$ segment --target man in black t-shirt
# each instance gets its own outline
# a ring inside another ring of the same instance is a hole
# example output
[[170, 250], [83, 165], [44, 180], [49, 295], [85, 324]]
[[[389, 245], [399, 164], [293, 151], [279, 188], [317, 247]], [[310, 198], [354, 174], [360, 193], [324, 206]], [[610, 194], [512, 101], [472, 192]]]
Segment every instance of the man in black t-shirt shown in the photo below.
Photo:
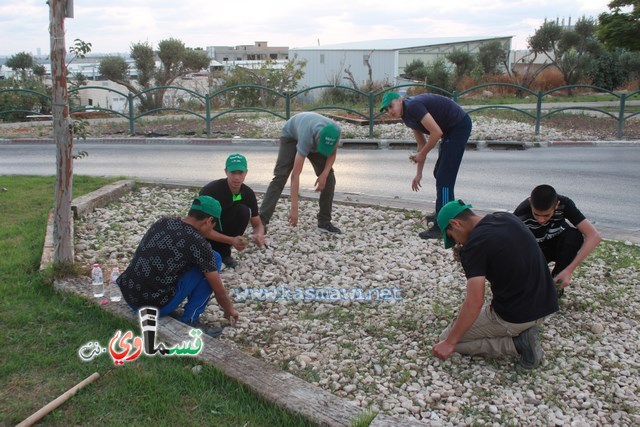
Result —
[[[159, 317], [171, 314], [186, 299], [183, 315], [177, 319], [191, 326], [199, 327], [199, 318], [206, 308], [212, 292], [224, 312], [224, 317], [230, 320], [237, 320], [238, 315], [218, 274], [220, 263], [206, 238], [220, 219], [221, 205], [213, 198], [206, 196], [198, 196], [193, 202], [186, 217], [164, 217], [155, 222], [144, 235], [129, 265], [119, 277], [117, 282], [128, 305], [134, 310], [149, 306], [157, 308]], [[209, 330], [205, 328], [204, 332], [213, 335]]]
[[[526, 368], [538, 367], [543, 358], [538, 329], [544, 318], [558, 310], [557, 298], [552, 279], [543, 255], [534, 238], [521, 221], [510, 213], [500, 212], [481, 217], [471, 211], [471, 207], [458, 200], [447, 203], [440, 211], [437, 218], [447, 249], [459, 244], [460, 259], [467, 279], [466, 298], [454, 323], [441, 334], [440, 341], [433, 348], [433, 355], [444, 360], [453, 352], [470, 355], [503, 356], [520, 356], [520, 365]], [[485, 280], [490, 282], [493, 298], [489, 304], [484, 304]]]
[[573, 272], [595, 248], [601, 240], [599, 233], [592, 224], [582, 213], [571, 199], [562, 195], [558, 195], [552, 186], [544, 184], [534, 188], [529, 198], [525, 200], [515, 209], [514, 213], [532, 232], [542, 250], [547, 262], [555, 262], [552, 274], [560, 297], [564, 292], [564, 288], [571, 283]]
[[213, 249], [221, 255], [223, 263], [230, 268], [237, 267], [237, 262], [231, 255], [231, 246], [240, 252], [247, 247], [247, 241], [243, 235], [250, 221], [253, 229], [252, 237], [256, 244], [261, 247], [264, 245], [264, 228], [260, 218], [256, 197], [254, 191], [244, 183], [247, 173], [247, 160], [242, 154], [232, 154], [227, 158], [225, 170], [226, 178], [221, 179], [210, 182], [201, 189], [199, 194], [213, 197], [220, 202], [222, 209], [221, 223], [223, 224], [224, 231], [217, 229], [213, 231], [210, 242]]

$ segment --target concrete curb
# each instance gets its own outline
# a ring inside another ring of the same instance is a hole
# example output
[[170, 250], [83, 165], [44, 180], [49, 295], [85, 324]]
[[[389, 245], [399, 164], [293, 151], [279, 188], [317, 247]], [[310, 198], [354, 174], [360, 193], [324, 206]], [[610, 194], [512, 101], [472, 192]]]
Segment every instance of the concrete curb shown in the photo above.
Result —
[[[319, 425], [328, 426], [351, 426], [358, 417], [368, 415], [368, 410], [357, 406], [349, 400], [341, 398], [307, 382], [287, 372], [277, 370], [273, 365], [248, 355], [225, 342], [203, 335], [204, 345], [203, 351], [196, 358], [221, 370], [228, 376], [247, 386], [268, 401]], [[135, 182], [131, 180], [123, 180], [106, 186], [72, 201], [72, 209], [76, 219], [97, 208], [102, 207], [135, 188]], [[162, 319], [162, 326], [158, 332], [163, 341], [172, 344], [180, 344], [189, 333], [191, 328], [174, 319], [167, 317]], [[397, 418], [383, 414], [377, 414], [370, 425], [371, 427], [414, 426], [424, 426], [424, 424], [412, 418]], [[50, 212], [41, 262], [41, 270], [53, 261], [53, 212]], [[103, 305], [101, 308], [134, 322], [139, 320], [124, 302]], [[80, 277], [66, 281], [57, 281], [54, 285], [57, 290], [77, 293], [77, 282], [85, 282]], [[169, 186], [189, 187], [185, 185], [169, 184]], [[87, 291], [86, 297], [91, 297]]]

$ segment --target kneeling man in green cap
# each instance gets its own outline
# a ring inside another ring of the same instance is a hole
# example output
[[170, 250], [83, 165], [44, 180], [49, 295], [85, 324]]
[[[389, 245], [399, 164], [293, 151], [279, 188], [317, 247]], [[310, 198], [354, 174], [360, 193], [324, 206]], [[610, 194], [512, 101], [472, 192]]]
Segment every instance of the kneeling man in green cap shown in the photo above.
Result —
[[224, 311], [224, 317], [233, 322], [238, 319], [238, 314], [221, 280], [219, 273], [221, 263], [220, 256], [215, 253], [207, 239], [213, 229], [220, 220], [221, 207], [218, 201], [208, 196], [199, 196], [194, 199], [186, 216], [182, 217], [164, 217], [155, 222], [144, 235], [128, 267], [119, 277], [117, 282], [128, 305], [135, 311], [148, 306], [157, 308], [159, 317], [172, 314], [185, 299], [184, 312], [177, 319], [191, 326], [202, 329], [207, 335], [218, 336], [222, 333], [220, 329], [204, 328], [199, 324], [199, 318], [206, 308], [212, 293]]
[[[519, 365], [529, 369], [539, 366], [544, 356], [540, 343], [539, 328], [545, 317], [559, 310], [554, 284], [544, 257], [534, 237], [525, 225], [513, 214], [506, 212], [493, 213], [482, 217], [474, 213], [469, 205], [460, 200], [454, 200], [443, 206], [436, 217], [447, 249], [457, 244], [461, 261], [467, 280], [466, 296], [456, 320], [440, 336], [440, 341], [431, 350], [436, 358], [446, 360], [453, 351], [468, 355], [482, 355], [491, 357], [508, 356], [519, 356]], [[485, 281], [490, 282], [493, 298], [490, 303], [484, 305]]]

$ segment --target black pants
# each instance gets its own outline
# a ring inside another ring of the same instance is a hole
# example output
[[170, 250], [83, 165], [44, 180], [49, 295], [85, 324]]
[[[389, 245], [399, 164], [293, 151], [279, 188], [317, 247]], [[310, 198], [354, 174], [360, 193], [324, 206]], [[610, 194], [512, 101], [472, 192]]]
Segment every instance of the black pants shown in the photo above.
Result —
[[551, 275], [554, 277], [569, 265], [575, 258], [584, 241], [582, 233], [565, 222], [565, 230], [557, 236], [541, 243], [540, 246], [548, 264], [554, 260], [555, 265]]
[[[297, 154], [296, 145], [297, 141], [292, 139], [281, 137], [278, 156], [274, 170], [274, 176], [265, 193], [259, 210], [262, 223], [267, 226], [275, 210], [278, 201], [293, 169], [295, 158]], [[331, 223], [332, 207], [336, 182], [333, 169], [331, 169], [327, 177], [325, 188], [320, 192], [319, 201], [319, 212], [317, 216], [319, 226], [323, 226]], [[316, 176], [319, 176], [323, 171], [326, 164], [327, 157], [317, 153], [309, 153], [306, 158], [312, 163]]]
[[[248, 225], [251, 215], [251, 211], [249, 207], [243, 204], [236, 204], [224, 210], [221, 215], [221, 224], [223, 229], [222, 234], [233, 237], [243, 235]], [[214, 241], [210, 241], [212, 248], [221, 255], [223, 260], [231, 255], [231, 245]]]

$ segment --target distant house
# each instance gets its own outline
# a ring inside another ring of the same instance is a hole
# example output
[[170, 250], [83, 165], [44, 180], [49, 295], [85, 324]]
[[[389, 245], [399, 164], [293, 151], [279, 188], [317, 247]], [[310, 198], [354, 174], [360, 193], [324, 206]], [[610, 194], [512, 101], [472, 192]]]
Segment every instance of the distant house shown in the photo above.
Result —
[[285, 60], [289, 58], [289, 47], [274, 47], [268, 46], [268, 41], [257, 41], [252, 45], [224, 46], [210, 46], [206, 47], [209, 58], [220, 63], [230, 63], [240, 61], [252, 61], [279, 60]]
[[512, 36], [500, 37], [452, 37], [430, 38], [394, 39], [375, 40], [319, 46], [295, 48], [290, 49], [290, 57], [307, 61], [304, 78], [299, 83], [299, 88], [328, 84], [351, 86], [344, 78], [349, 71], [358, 85], [365, 84], [369, 78], [369, 65], [371, 70], [371, 80], [375, 82], [385, 82], [391, 85], [398, 84], [406, 66], [417, 58], [427, 64], [432, 63], [454, 50], [461, 50], [475, 54], [482, 44], [497, 41], [503, 42], [510, 51]]

